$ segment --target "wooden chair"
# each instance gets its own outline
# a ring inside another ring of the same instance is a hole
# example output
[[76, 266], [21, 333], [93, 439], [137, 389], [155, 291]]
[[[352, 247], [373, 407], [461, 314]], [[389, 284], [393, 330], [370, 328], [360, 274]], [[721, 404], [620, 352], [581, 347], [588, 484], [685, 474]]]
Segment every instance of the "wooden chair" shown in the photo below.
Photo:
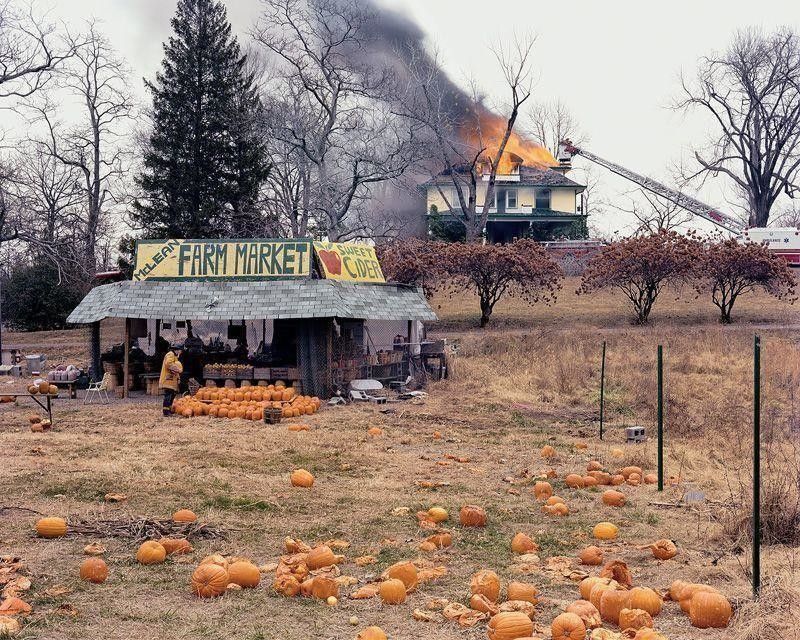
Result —
[[90, 382], [84, 398], [84, 404], [91, 404], [90, 399], [97, 398], [98, 402], [110, 403], [110, 399], [108, 395], [108, 391], [110, 378], [110, 374], [106, 372], [100, 382]]

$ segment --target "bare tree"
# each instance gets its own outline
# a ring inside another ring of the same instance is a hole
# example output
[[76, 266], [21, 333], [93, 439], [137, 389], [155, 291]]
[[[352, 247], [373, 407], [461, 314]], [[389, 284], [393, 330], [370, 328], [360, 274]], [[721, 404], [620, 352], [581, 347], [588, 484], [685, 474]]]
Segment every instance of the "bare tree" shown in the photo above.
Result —
[[779, 226], [800, 228], [800, 206], [793, 202], [790, 206], [786, 206], [773, 221]]
[[109, 204], [121, 199], [123, 187], [121, 183], [128, 170], [128, 151], [125, 145], [125, 124], [133, 118], [134, 103], [129, 91], [129, 72], [124, 62], [119, 58], [106, 36], [99, 32], [94, 24], [90, 24], [85, 39], [76, 49], [74, 60], [62, 73], [62, 87], [80, 100], [85, 120], [77, 126], [66, 128], [59, 122], [52, 96], [29, 103], [39, 122], [45, 125], [46, 137], [38, 142], [47, 153], [65, 166], [74, 169], [78, 174], [84, 212], [81, 222], [83, 267], [88, 274], [93, 274], [96, 268], [98, 236], [102, 227], [102, 218], [108, 212]]
[[693, 219], [693, 215], [673, 202], [642, 189], [637, 189], [627, 193], [630, 202], [629, 206], [613, 205], [617, 210], [633, 215], [637, 222], [634, 234], [647, 236], [662, 231], [672, 231], [688, 223]]
[[51, 245], [68, 238], [70, 248], [82, 239], [76, 233], [80, 225], [80, 211], [82, 202], [79, 176], [75, 168], [64, 164], [48, 153], [41, 145], [34, 142], [22, 148], [20, 154], [20, 165], [17, 180], [18, 198], [30, 221], [29, 225], [33, 234], [40, 242]]
[[403, 174], [418, 156], [415, 125], [400, 118], [389, 107], [387, 94], [393, 80], [388, 68], [371, 60], [365, 52], [374, 15], [352, 0], [263, 0], [264, 13], [252, 35], [278, 62], [279, 77], [272, 89], [273, 94], [285, 94], [288, 98], [270, 106], [285, 106], [284, 112], [273, 112], [270, 134], [279, 146], [278, 155], [297, 163], [295, 171], [284, 171], [284, 178], [290, 182], [279, 182], [274, 204], [282, 203], [284, 216], [298, 231], [318, 225], [332, 241], [372, 233], [363, 214], [371, 185], [394, 179]]
[[58, 35], [55, 26], [37, 17], [30, 11], [26, 13], [15, 7], [12, 0], [0, 0], [0, 99], [29, 97], [44, 86], [52, 76], [52, 71], [64, 61], [74, 54], [76, 43]]
[[19, 236], [18, 221], [18, 207], [15, 206], [15, 193], [13, 189], [16, 183], [16, 176], [17, 168], [6, 161], [0, 162], [0, 247], [5, 242], [17, 239]]
[[562, 140], [572, 140], [579, 148], [585, 139], [581, 133], [574, 117], [566, 104], [559, 99], [550, 101], [535, 103], [532, 107], [528, 118], [530, 134], [538, 142], [547, 149], [556, 158], [559, 144]]
[[[510, 138], [517, 135], [514, 131], [522, 106], [531, 97], [530, 59], [535, 37], [516, 38], [509, 46], [493, 51], [507, 88], [509, 101], [503, 110], [505, 115], [499, 116], [487, 108], [473, 85], [471, 100], [473, 107], [462, 114], [453, 114], [453, 87], [435, 59], [422, 51], [408, 58], [412, 82], [406, 97], [404, 109], [407, 117], [416, 119], [424, 124], [431, 138], [430, 145], [438, 174], [446, 176], [455, 194], [454, 198], [448, 197], [440, 185], [436, 185], [440, 194], [455, 219], [465, 226], [467, 241], [475, 241], [481, 238], [493, 205], [495, 184]], [[483, 203], [478, 203], [478, 183], [485, 181], [488, 186]]]
[[798, 192], [800, 176], [800, 36], [790, 28], [784, 27], [768, 35], [755, 28], [738, 31], [730, 47], [724, 53], [702, 58], [696, 82], [683, 81], [683, 97], [678, 104], [679, 108], [699, 110], [711, 116], [715, 131], [706, 148], [697, 150], [694, 155], [701, 168], [697, 175], [725, 175], [745, 194], [749, 208], [749, 225], [766, 227], [773, 205], [782, 193], [792, 199]]

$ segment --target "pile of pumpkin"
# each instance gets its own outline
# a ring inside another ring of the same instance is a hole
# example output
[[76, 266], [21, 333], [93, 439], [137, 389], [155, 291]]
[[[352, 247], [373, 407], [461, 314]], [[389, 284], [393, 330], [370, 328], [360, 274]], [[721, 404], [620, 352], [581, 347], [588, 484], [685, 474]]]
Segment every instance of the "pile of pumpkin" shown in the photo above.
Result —
[[28, 386], [27, 390], [30, 395], [34, 395], [39, 394], [44, 395], [57, 396], [59, 392], [58, 386], [51, 384], [47, 380], [37, 379], [34, 383]]
[[322, 404], [319, 398], [297, 394], [295, 389], [279, 382], [274, 385], [231, 388], [204, 387], [199, 389], [194, 396], [186, 396], [176, 399], [173, 405], [173, 412], [184, 417], [205, 416], [234, 419], [238, 418], [258, 421], [263, 419], [265, 408], [280, 409], [284, 418], [296, 417], [316, 413]]
[[674, 581], [665, 597], [649, 587], [632, 587], [631, 575], [625, 563], [616, 559], [605, 565], [599, 575], [585, 578], [579, 585], [581, 599], [568, 606], [561, 618], [571, 630], [584, 629], [579, 634], [576, 630], [574, 635], [553, 635], [554, 639], [584, 638], [586, 630], [599, 630], [592, 633], [592, 639], [603, 640], [618, 637], [609, 632], [602, 633], [600, 629], [604, 622], [617, 625], [626, 637], [633, 637], [637, 640], [666, 640], [664, 636], [654, 631], [654, 619], [662, 610], [665, 600], [678, 602], [683, 612], [688, 614], [692, 626], [699, 628], [725, 628], [733, 615], [729, 600], [717, 590], [710, 586], [679, 581]]
[[48, 419], [43, 419], [37, 414], [32, 414], [29, 416], [30, 428], [31, 432], [39, 433], [47, 431], [52, 427], [52, 422]]
[[24, 575], [26, 567], [21, 558], [10, 555], [2, 555], [0, 559], [0, 587], [2, 587], [2, 598], [0, 598], [0, 638], [12, 637], [21, 631], [24, 618], [33, 612], [33, 606], [21, 597], [33, 586], [29, 577]]

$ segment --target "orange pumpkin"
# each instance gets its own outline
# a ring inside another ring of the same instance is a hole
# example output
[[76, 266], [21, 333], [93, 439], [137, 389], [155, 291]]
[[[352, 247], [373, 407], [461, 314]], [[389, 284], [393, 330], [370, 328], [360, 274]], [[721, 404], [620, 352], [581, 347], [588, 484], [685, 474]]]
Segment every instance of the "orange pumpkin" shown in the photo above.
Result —
[[574, 613], [567, 612], [559, 615], [551, 622], [551, 630], [552, 640], [584, 640], [586, 633], [586, 627], [581, 617]]
[[452, 545], [452, 534], [446, 531], [442, 531], [427, 537], [426, 542], [432, 543], [435, 547], [440, 548], [448, 547]]
[[334, 597], [338, 598], [339, 594], [339, 585], [334, 579], [329, 577], [320, 575], [313, 578], [311, 585], [311, 596], [317, 599], [326, 600], [330, 597]]
[[615, 624], [619, 623], [620, 612], [624, 609], [628, 608], [629, 598], [629, 592], [607, 588], [602, 591], [599, 600], [599, 604], [598, 608], [600, 612], [602, 620]]
[[464, 527], [483, 527], [486, 523], [486, 513], [481, 507], [473, 505], [466, 505], [461, 508], [459, 516], [460, 522]]
[[572, 473], [567, 475], [564, 479], [565, 484], [570, 488], [582, 488], [584, 485], [584, 481], [583, 477], [577, 474]]
[[553, 495], [553, 489], [550, 483], [545, 481], [537, 481], [534, 485], [533, 492], [534, 490], [534, 495], [537, 500], [546, 500]]
[[312, 571], [318, 569], [330, 566], [337, 562], [337, 558], [328, 545], [320, 545], [309, 551], [305, 559], [306, 566]]
[[220, 554], [213, 554], [205, 557], [200, 563], [200, 565], [210, 564], [214, 564], [222, 567], [227, 571], [229, 564], [228, 560]]
[[24, 616], [32, 612], [32, 606], [28, 603], [20, 598], [13, 596], [11, 596], [4, 599], [0, 605], [0, 616], [4, 617], [9, 616], [21, 615]]
[[529, 617], [524, 613], [516, 611], [509, 612], [501, 612], [491, 618], [488, 625], [488, 634], [489, 640], [514, 640], [531, 635], [533, 631], [533, 624]]
[[176, 554], [182, 554], [191, 553], [194, 549], [187, 539], [183, 539], [162, 538], [157, 541], [164, 547], [167, 555]]
[[596, 471], [602, 470], [603, 466], [602, 465], [599, 461], [593, 460], [587, 464], [587, 472]]
[[101, 558], [95, 557], [88, 557], [81, 563], [79, 571], [79, 577], [83, 580], [97, 584], [104, 583], [108, 576], [108, 566]]
[[688, 614], [690, 609], [691, 602], [695, 594], [701, 592], [717, 592], [717, 590], [709, 585], [691, 583], [686, 586], [687, 587], [683, 590], [679, 604], [683, 612]]
[[252, 563], [248, 561], [237, 561], [230, 564], [228, 568], [229, 583], [237, 584], [243, 588], [255, 588], [260, 583], [260, 573], [258, 568]]
[[599, 522], [593, 529], [593, 534], [595, 538], [603, 540], [610, 540], [616, 538], [618, 534], [618, 528], [613, 523], [607, 522]]
[[581, 599], [570, 604], [566, 609], [566, 613], [573, 613], [579, 616], [583, 622], [586, 629], [593, 629], [602, 626], [602, 620], [599, 612], [595, 606], [588, 601]]
[[621, 630], [625, 631], [629, 629], [637, 630], [644, 627], [653, 628], [653, 621], [651, 615], [644, 610], [632, 608], [624, 608], [620, 611], [618, 625]]
[[732, 609], [730, 603], [726, 597], [716, 592], [699, 590], [692, 595], [689, 607], [689, 616], [692, 626], [699, 628], [726, 628], [732, 615]]
[[38, 520], [36, 524], [36, 531], [38, 536], [45, 538], [54, 538], [66, 535], [67, 529], [67, 524], [64, 519], [57, 517], [46, 517]]
[[606, 586], [615, 581], [605, 578], [601, 578], [597, 576], [590, 576], [581, 581], [579, 585], [579, 589], [581, 596], [581, 598], [588, 601], [593, 588], [598, 584], [601, 584]]
[[512, 539], [511, 544], [511, 548], [514, 553], [521, 554], [533, 553], [539, 550], [538, 545], [527, 535], [519, 531]]
[[311, 473], [304, 469], [297, 469], [292, 472], [290, 476], [290, 481], [292, 486], [305, 488], [309, 488], [313, 485], [315, 478]]
[[273, 585], [275, 591], [284, 596], [293, 597], [299, 594], [301, 589], [300, 583], [294, 575], [290, 574], [282, 574], [276, 576]]
[[481, 594], [485, 596], [492, 602], [496, 602], [499, 596], [500, 588], [499, 578], [495, 572], [490, 570], [481, 570], [473, 575], [470, 582], [470, 590], [471, 594]]
[[417, 586], [418, 580], [418, 574], [416, 566], [411, 561], [401, 561], [390, 566], [386, 571], [386, 577], [401, 580], [407, 591], [411, 591]]
[[626, 500], [626, 496], [621, 492], [614, 490], [605, 490], [602, 495], [602, 501], [605, 505], [615, 507], [621, 507], [625, 505]]
[[667, 560], [673, 558], [677, 553], [677, 547], [673, 541], [666, 539], [660, 539], [649, 545], [648, 545], [654, 557], [660, 560]]
[[646, 611], [650, 616], [654, 617], [658, 615], [662, 609], [663, 601], [660, 595], [650, 588], [644, 587], [636, 587], [630, 590], [630, 598], [629, 607], [632, 609], [640, 609]]
[[194, 522], [198, 519], [195, 513], [188, 509], [180, 509], [173, 514], [173, 521], [179, 523], [189, 523]]
[[603, 558], [603, 552], [598, 546], [589, 546], [579, 552], [579, 557], [581, 564], [595, 566], [602, 564]]
[[208, 598], [220, 596], [225, 593], [229, 580], [228, 572], [222, 567], [216, 564], [208, 563], [198, 566], [193, 573], [191, 579], [191, 589], [194, 594], [202, 598]]
[[499, 609], [496, 603], [492, 602], [485, 596], [481, 594], [473, 594], [470, 599], [470, 608], [476, 611], [489, 614], [491, 616], [499, 613]]
[[509, 582], [507, 589], [508, 601], [524, 601], [536, 605], [538, 602], [538, 594], [539, 592], [535, 585], [529, 583], [515, 582]]
[[387, 640], [387, 637], [385, 633], [380, 627], [375, 626], [371, 626], [362, 630], [358, 635], [356, 640]]
[[437, 524], [445, 521], [449, 518], [448, 512], [442, 507], [435, 506], [430, 508], [427, 512], [427, 517], [432, 521]]
[[379, 594], [383, 602], [389, 604], [400, 604], [404, 602], [406, 598], [406, 589], [404, 583], [398, 579], [390, 579], [381, 583], [379, 589]]
[[635, 636], [634, 636], [633, 640], [668, 640], [665, 636], [649, 628], [642, 628], [637, 631]]
[[136, 560], [141, 564], [145, 565], [158, 564], [164, 562], [166, 555], [166, 550], [162, 545], [155, 541], [147, 541], [142, 543], [136, 553]]
[[549, 445], [545, 445], [541, 450], [541, 456], [544, 458], [550, 458], [554, 457], [556, 453], [554, 448]]

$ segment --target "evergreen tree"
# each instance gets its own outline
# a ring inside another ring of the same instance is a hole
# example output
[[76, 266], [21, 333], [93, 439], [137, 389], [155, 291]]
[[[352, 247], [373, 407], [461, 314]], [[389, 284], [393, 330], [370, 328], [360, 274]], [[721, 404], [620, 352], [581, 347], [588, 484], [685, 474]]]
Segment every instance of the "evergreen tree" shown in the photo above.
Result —
[[241, 219], [252, 221], [259, 192], [267, 173], [264, 148], [256, 133], [255, 124], [261, 106], [253, 76], [246, 68], [247, 60], [231, 30], [224, 5], [218, 0], [179, 0], [172, 24], [174, 33], [164, 45], [164, 60], [154, 82], [146, 82], [153, 99], [152, 130], [143, 160], [143, 169], [136, 181], [142, 193], [134, 204], [133, 219], [149, 236], [190, 238], [223, 237], [241, 229]]

